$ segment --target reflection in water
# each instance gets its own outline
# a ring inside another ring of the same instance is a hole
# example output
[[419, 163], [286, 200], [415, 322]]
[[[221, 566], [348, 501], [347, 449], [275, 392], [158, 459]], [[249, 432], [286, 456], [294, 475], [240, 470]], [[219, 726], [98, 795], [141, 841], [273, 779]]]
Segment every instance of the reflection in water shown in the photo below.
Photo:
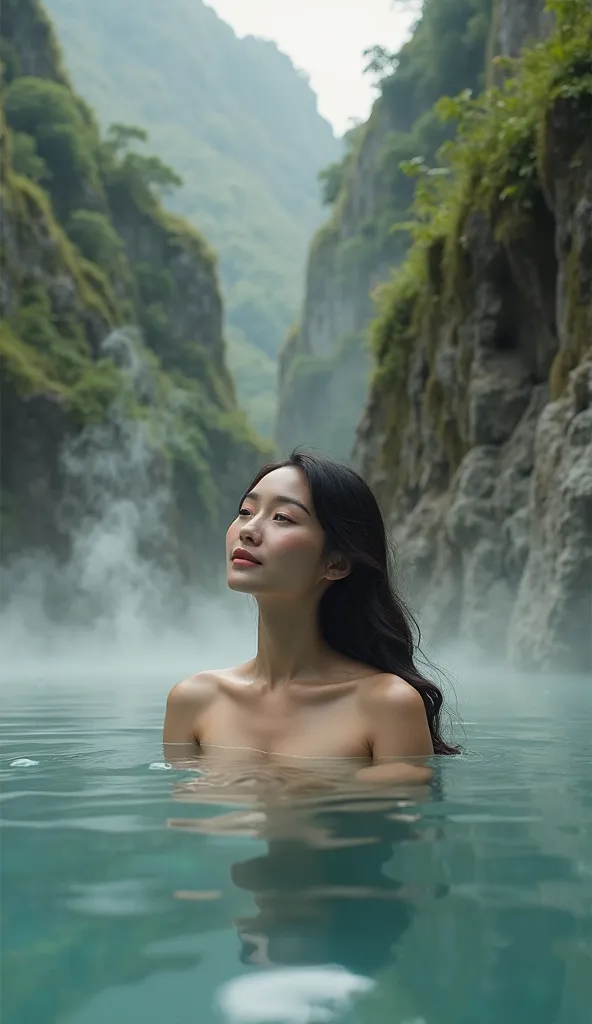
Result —
[[[588, 680], [526, 681], [504, 688], [497, 676], [474, 693], [468, 746], [479, 755], [449, 760], [437, 770], [443, 785], [412, 791], [363, 788], [336, 764], [322, 769], [246, 761], [232, 768], [210, 761], [164, 772], [148, 768], [158, 760], [164, 686], [149, 697], [144, 677], [135, 697], [98, 679], [94, 685], [13, 686], [0, 694], [2, 853], [2, 1024], [120, 1024], [141, 1019], [142, 1024], [219, 1024], [238, 1003], [245, 1018], [248, 1005], [274, 1000], [299, 978], [300, 1003], [289, 997], [303, 1021], [310, 1008], [339, 1024], [589, 1024], [592, 1001], [592, 692]], [[373, 991], [356, 990], [356, 977], [376, 980]], [[38, 763], [12, 767], [22, 757]]]
[[348, 765], [330, 769], [325, 765], [289, 767], [277, 764], [220, 768], [202, 765], [202, 778], [175, 787], [175, 800], [192, 805], [247, 803], [248, 808], [210, 817], [173, 818], [168, 826], [207, 835], [246, 835], [266, 841], [266, 853], [232, 864], [231, 877], [235, 887], [252, 894], [257, 913], [235, 919], [242, 963], [264, 967], [338, 964], [355, 974], [370, 975], [392, 961], [394, 948], [409, 925], [415, 904], [445, 893], [445, 886], [432, 887], [428, 881], [409, 887], [383, 870], [392, 858], [394, 845], [434, 841], [434, 827], [426, 828], [421, 816], [421, 803], [433, 799], [437, 787], [411, 787], [405, 794], [397, 787], [370, 788], [354, 780]]
[[[592, 903], [581, 905], [582, 891], [572, 859], [546, 843], [544, 805], [526, 814], [519, 801], [532, 795], [510, 786], [499, 808], [481, 807], [473, 773], [479, 764], [469, 758], [451, 769], [462, 772], [472, 792], [468, 807], [447, 800], [440, 778], [425, 787], [377, 787], [372, 791], [354, 780], [348, 770], [282, 765], [238, 765], [233, 770], [202, 762], [200, 777], [175, 786], [175, 799], [199, 815], [169, 819], [169, 827], [201, 834], [265, 840], [264, 853], [234, 862], [229, 870], [234, 887], [252, 895], [255, 911], [235, 918], [241, 964], [260, 969], [308, 968], [334, 964], [348, 972], [343, 978], [383, 977], [382, 992], [392, 984], [397, 995], [401, 977], [414, 995], [414, 1004], [431, 1024], [475, 1024], [474, 1007], [479, 1006], [479, 1024], [579, 1024], [584, 1021], [581, 998], [573, 995], [573, 985], [581, 985], [572, 962], [578, 958], [592, 966]], [[372, 1021], [390, 1020], [387, 1000]], [[217, 805], [219, 814], [200, 816], [210, 804]], [[236, 1021], [249, 1021], [246, 1003]], [[426, 985], [426, 962], [431, 975]]]

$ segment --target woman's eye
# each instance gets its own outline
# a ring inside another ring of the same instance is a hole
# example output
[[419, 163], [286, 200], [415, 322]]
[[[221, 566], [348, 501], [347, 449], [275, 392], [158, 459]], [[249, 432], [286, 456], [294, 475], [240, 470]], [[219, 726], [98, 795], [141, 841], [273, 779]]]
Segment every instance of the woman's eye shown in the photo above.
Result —
[[242, 517], [249, 515], [250, 511], [249, 510], [245, 508], [241, 508], [238, 513], [239, 517], [244, 516]]
[[282, 521], [288, 523], [292, 523], [293, 521], [286, 516], [280, 513], [276, 513], [274, 519]]

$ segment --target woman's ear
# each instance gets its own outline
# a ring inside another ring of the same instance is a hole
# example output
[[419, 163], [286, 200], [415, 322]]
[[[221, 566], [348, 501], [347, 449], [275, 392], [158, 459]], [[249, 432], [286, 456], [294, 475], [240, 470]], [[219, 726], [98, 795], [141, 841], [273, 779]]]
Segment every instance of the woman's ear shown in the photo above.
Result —
[[336, 581], [346, 577], [352, 572], [352, 567], [349, 559], [344, 555], [337, 553], [330, 557], [326, 572], [326, 578], [331, 581]]

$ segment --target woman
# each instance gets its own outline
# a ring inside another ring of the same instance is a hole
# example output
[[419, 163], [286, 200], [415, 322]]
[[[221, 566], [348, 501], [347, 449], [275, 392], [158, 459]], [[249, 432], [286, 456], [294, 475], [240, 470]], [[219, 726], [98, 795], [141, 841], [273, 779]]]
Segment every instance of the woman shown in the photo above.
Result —
[[436, 685], [422, 677], [414, 663], [414, 644], [408, 618], [391, 585], [385, 527], [377, 501], [363, 479], [351, 469], [314, 455], [295, 451], [288, 460], [263, 468], [244, 495], [227, 535], [227, 563], [229, 588], [256, 597], [259, 614], [257, 655], [251, 662], [228, 670], [203, 672], [175, 686], [168, 698], [164, 732], [166, 756], [193, 751], [227, 748], [275, 757], [364, 759], [357, 776], [367, 781], [425, 781], [430, 772], [409, 760], [456, 752], [441, 736], [440, 716], [443, 696]]

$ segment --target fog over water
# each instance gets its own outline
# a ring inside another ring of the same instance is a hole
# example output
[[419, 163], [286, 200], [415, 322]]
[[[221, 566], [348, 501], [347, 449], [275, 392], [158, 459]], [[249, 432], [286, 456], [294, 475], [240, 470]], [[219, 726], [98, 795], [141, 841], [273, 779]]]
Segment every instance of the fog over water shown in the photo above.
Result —
[[[321, 1024], [499, 1024], [587, 1024], [591, 897], [589, 775], [590, 688], [578, 677], [519, 676], [457, 646], [434, 651], [427, 635], [423, 650], [443, 671], [452, 738], [464, 747], [465, 757], [440, 759], [433, 795], [373, 799], [329, 778], [323, 797], [293, 796], [293, 767], [237, 764], [220, 784], [214, 766], [165, 771], [161, 739], [166, 693], [177, 680], [202, 668], [228, 666], [253, 655], [257, 612], [253, 600], [221, 590], [215, 597], [186, 586], [167, 558], [155, 563], [148, 553], [168, 547], [170, 493], [141, 422], [128, 422], [115, 407], [106, 427], [86, 433], [64, 456], [73, 498], [68, 510], [72, 557], [65, 567], [48, 556], [25, 559], [4, 574], [1, 633], [0, 732], [2, 738], [4, 947], [8, 960], [5, 1004], [7, 1024], [43, 1024], [68, 1018], [74, 1024], [101, 1024], [106, 1020], [181, 1023], [197, 1004], [199, 1024]], [[270, 965], [256, 960], [270, 948]]]

